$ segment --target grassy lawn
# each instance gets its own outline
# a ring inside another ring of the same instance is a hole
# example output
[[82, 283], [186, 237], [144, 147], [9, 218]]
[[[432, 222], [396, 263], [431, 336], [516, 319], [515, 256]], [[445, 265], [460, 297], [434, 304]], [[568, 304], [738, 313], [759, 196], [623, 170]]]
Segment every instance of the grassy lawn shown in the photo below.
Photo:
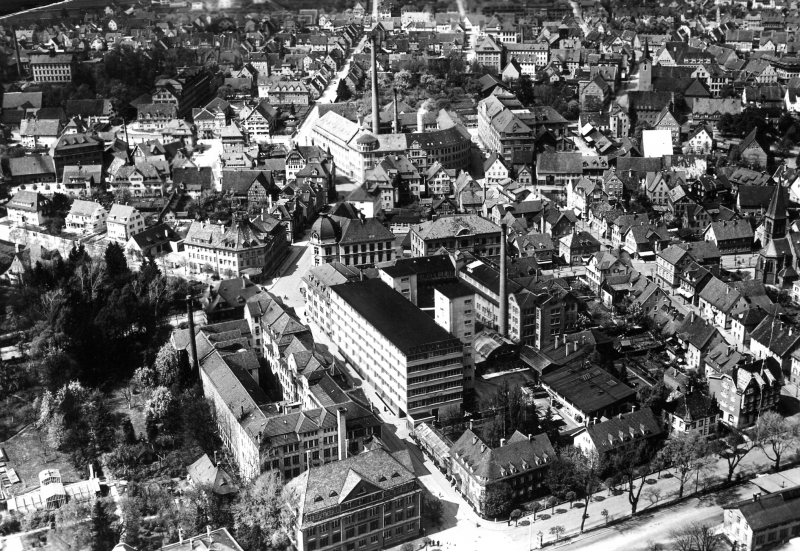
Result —
[[123, 394], [123, 387], [115, 389], [107, 395], [109, 409], [116, 415], [120, 417], [125, 416], [129, 417], [138, 436], [146, 435], [144, 407], [144, 400], [141, 395], [134, 396], [133, 407], [129, 409], [128, 403]]
[[21, 484], [14, 485], [11, 490], [17, 493], [22, 493], [39, 486], [38, 474], [43, 470], [54, 468], [59, 469], [65, 483], [77, 481], [88, 477], [88, 473], [83, 473], [76, 470], [68, 456], [51, 449], [40, 437], [40, 431], [31, 426], [9, 440], [1, 444], [9, 458], [8, 467], [13, 468], [21, 480]]

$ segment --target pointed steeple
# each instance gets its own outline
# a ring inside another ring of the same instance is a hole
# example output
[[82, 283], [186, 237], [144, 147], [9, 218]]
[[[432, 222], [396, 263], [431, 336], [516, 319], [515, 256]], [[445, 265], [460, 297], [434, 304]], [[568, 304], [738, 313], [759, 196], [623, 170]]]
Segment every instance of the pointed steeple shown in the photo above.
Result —
[[650, 57], [649, 44], [649, 37], [646, 37], [645, 42], [642, 58], [643, 60], [646, 59], [651, 59]]
[[785, 199], [785, 194], [780, 186], [775, 186], [775, 190], [772, 196], [766, 215], [769, 218], [773, 220], [786, 220], [787, 218]]
[[787, 220], [785, 198], [783, 190], [781, 186], [775, 186], [775, 190], [771, 199], [771, 202], [765, 215], [764, 226], [764, 245], [768, 244], [773, 240], [785, 237]]

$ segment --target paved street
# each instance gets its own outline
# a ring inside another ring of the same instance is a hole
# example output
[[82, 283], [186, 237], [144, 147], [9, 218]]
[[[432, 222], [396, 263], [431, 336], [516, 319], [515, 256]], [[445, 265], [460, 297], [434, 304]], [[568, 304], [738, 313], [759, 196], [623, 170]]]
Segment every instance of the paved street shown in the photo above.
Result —
[[[347, 59], [341, 70], [336, 75], [316, 103], [319, 104], [335, 102], [337, 95], [336, 93], [339, 81], [349, 73], [352, 61], [352, 55], [363, 51], [366, 41], [366, 34], [354, 49], [352, 53]], [[312, 108], [308, 115], [303, 121], [292, 138], [294, 142], [303, 145], [311, 145], [311, 131], [318, 118], [318, 112], [316, 108]]]
[[[623, 524], [602, 529], [578, 537], [573, 541], [565, 545], [560, 549], [588, 551], [604, 551], [612, 549], [624, 549], [628, 551], [648, 550], [652, 543], [660, 543], [666, 546], [670, 539], [670, 532], [684, 527], [690, 523], [695, 522], [717, 525], [722, 522], [722, 511], [720, 505], [727, 502], [748, 497], [750, 490], [749, 485], [742, 485], [714, 496], [689, 499], [680, 504], [663, 509], [656, 514], [644, 514]], [[552, 536], [547, 535], [544, 541], [552, 541]]]
[[292, 244], [292, 251], [271, 281], [266, 282], [264, 286], [274, 295], [283, 299], [287, 305], [295, 308], [300, 312], [305, 310], [305, 302], [301, 290], [301, 278], [313, 265], [313, 248], [309, 246], [308, 241], [310, 237], [310, 228], [308, 228], [300, 238]]

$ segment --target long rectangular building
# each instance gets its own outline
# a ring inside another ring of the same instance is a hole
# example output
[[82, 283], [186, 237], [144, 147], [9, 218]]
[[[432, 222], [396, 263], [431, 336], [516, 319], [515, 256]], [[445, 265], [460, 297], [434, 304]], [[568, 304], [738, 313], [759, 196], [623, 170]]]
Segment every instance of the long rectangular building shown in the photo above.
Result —
[[397, 415], [408, 414], [414, 422], [438, 416], [438, 410], [446, 405], [461, 405], [464, 385], [464, 344], [440, 326], [430, 317], [404, 297], [380, 280], [374, 279], [331, 286], [331, 336], [341, 355], [359, 374], [370, 382], [387, 406]]

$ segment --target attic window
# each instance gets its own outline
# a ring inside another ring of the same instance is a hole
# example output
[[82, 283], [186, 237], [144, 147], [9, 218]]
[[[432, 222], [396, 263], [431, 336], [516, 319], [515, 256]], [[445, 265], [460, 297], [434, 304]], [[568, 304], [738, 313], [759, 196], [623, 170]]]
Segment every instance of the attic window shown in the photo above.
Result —
[[328, 496], [332, 498], [338, 496], [338, 493], [334, 490], [332, 490]]
[[379, 482], [383, 482], [387, 481], [386, 477], [382, 475], [379, 479]]
[[399, 473], [395, 472], [391, 475], [391, 478], [396, 478], [400, 477]]
[[314, 498], [314, 502], [319, 502], [323, 500], [324, 499], [320, 496], [318, 495]]

